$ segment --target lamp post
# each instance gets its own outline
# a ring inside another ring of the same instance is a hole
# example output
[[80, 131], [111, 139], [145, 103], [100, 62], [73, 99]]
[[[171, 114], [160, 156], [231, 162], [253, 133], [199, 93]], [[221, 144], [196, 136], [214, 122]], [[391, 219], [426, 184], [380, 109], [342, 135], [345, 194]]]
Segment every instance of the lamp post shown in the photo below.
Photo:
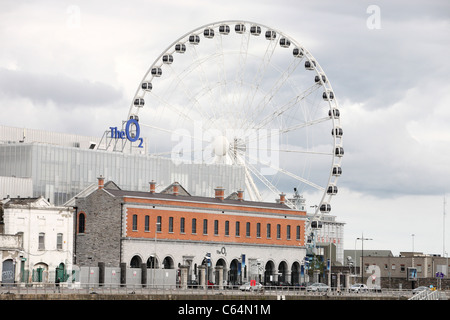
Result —
[[156, 270], [156, 244], [157, 238], [158, 226], [161, 226], [161, 222], [156, 221], [155, 234], [154, 250], [153, 265], [153, 276], [152, 278], [153, 288], [155, 284], [155, 279], [156, 273], [155, 268]]
[[[374, 240], [370, 238], [364, 238], [362, 233], [362, 237], [361, 238], [357, 238], [356, 240], [360, 240], [362, 241], [362, 245], [361, 260], [360, 270], [361, 274], [361, 284], [363, 281], [364, 266], [363, 259], [364, 255], [364, 251], [363, 246], [364, 240]], [[356, 241], [355, 242], [356, 244]]]
[[412, 238], [412, 267], [414, 267], [414, 238], [415, 234], [411, 234]]

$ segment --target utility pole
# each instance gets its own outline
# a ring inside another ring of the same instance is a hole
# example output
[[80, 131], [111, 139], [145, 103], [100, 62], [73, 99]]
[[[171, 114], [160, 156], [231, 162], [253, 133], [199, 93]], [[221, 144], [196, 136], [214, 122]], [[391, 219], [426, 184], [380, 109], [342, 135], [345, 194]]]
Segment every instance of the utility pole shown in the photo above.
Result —
[[364, 255], [364, 251], [363, 246], [364, 240], [374, 240], [370, 238], [364, 238], [362, 233], [362, 237], [361, 238], [357, 238], [356, 240], [360, 240], [362, 241], [362, 245], [361, 260], [361, 264], [360, 268], [361, 274], [361, 283], [363, 283], [364, 266], [363, 257]]
[[445, 251], [446, 253], [445, 248], [445, 219], [446, 213], [445, 209], [446, 205], [446, 200], [445, 195], [444, 193], [443, 210], [443, 256], [442, 254], [443, 258], [445, 255]]

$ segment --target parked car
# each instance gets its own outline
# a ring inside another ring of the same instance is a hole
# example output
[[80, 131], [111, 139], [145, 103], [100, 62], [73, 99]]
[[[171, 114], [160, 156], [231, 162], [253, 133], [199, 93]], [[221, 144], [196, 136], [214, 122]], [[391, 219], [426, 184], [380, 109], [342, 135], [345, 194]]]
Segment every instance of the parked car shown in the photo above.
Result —
[[314, 283], [306, 287], [306, 291], [309, 292], [325, 292], [329, 290], [329, 286], [325, 284], [321, 283]]
[[353, 284], [350, 289], [351, 292], [355, 292], [359, 293], [362, 292], [366, 292], [368, 291], [368, 287], [364, 284], [358, 283], [357, 284]]
[[370, 291], [377, 292], [382, 292], [381, 286], [377, 285], [373, 285], [373, 286], [369, 288]]
[[264, 288], [263, 285], [257, 282], [253, 283], [249, 282], [247, 282], [245, 283], [238, 288], [242, 291], [263, 291]]
[[420, 286], [412, 290], [412, 293], [415, 294], [421, 293], [421, 292], [430, 290], [430, 288], [426, 286]]

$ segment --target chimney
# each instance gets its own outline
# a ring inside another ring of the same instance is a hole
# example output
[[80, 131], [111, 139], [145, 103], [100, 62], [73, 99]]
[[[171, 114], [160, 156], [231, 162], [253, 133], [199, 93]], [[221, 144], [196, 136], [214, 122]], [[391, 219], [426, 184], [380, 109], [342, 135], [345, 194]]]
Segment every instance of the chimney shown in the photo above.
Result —
[[103, 189], [104, 187], [104, 178], [101, 174], [99, 178], [98, 176], [98, 189]]
[[237, 192], [238, 199], [239, 201], [243, 201], [244, 199], [244, 194], [242, 193], [244, 193], [242, 189], [239, 189]]
[[280, 204], [284, 205], [286, 200], [285, 199], [285, 195], [286, 194], [282, 193], [280, 195], [280, 202], [279, 200]]
[[221, 187], [217, 187], [216, 189], [215, 187], [215, 198], [223, 201], [224, 199], [224, 191], [225, 189]]
[[156, 192], [156, 183], [153, 179], [149, 184], [150, 184], [150, 193], [153, 194]]
[[179, 194], [179, 184], [178, 182], [174, 182], [173, 185], [173, 195], [178, 196]]

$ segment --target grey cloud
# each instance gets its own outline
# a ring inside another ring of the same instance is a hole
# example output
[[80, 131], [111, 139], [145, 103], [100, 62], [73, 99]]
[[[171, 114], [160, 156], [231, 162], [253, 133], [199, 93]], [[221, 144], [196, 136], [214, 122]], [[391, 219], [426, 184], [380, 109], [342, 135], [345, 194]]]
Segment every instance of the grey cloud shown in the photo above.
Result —
[[62, 108], [68, 108], [76, 105], [85, 107], [94, 106], [100, 106], [114, 103], [123, 98], [122, 93], [110, 85], [99, 82], [94, 82], [87, 80], [74, 79], [62, 74], [34, 74], [29, 72], [0, 69], [0, 93], [8, 97], [15, 98], [19, 97], [28, 98], [36, 103], [41, 103], [51, 101]]

